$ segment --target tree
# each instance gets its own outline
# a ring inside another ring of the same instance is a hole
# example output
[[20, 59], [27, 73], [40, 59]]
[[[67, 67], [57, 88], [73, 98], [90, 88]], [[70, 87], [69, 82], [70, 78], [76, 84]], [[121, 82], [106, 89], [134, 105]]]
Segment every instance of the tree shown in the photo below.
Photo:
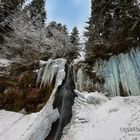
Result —
[[43, 27], [45, 22], [46, 16], [45, 5], [45, 1], [43, 0], [33, 0], [30, 5], [29, 7], [30, 13], [30, 15], [35, 25], [36, 24], [37, 26], [37, 21], [39, 25], [40, 23]]
[[70, 38], [71, 43], [75, 46], [78, 47], [80, 39], [79, 36], [79, 32], [77, 27], [74, 27], [71, 33]]
[[66, 26], [59, 23], [57, 23], [54, 21], [52, 21], [46, 28], [46, 36], [49, 38], [47, 42], [46, 42], [49, 47], [50, 45], [50, 49], [49, 51], [51, 55], [52, 58], [65, 58], [69, 61], [71, 61], [76, 58], [77, 58], [78, 54], [78, 46], [73, 46], [75, 45], [71, 42], [69, 34], [68, 34]]
[[[140, 34], [140, 25], [139, 27], [140, 21], [140, 11], [137, 0], [92, 0], [91, 3], [91, 15], [88, 22], [88, 26], [86, 27], [87, 31], [85, 32], [85, 36], [87, 36], [88, 40], [86, 43], [86, 56], [92, 60], [94, 60], [94, 58], [99, 57], [101, 57], [101, 51], [104, 58], [108, 54], [117, 54], [121, 52], [126, 51], [131, 47], [136, 46], [138, 46], [139, 42]], [[96, 51], [100, 48], [100, 51], [98, 51], [98, 57]], [[127, 43], [127, 42], [130, 42], [128, 48]], [[115, 45], [117, 44], [125, 44], [123, 45]]]

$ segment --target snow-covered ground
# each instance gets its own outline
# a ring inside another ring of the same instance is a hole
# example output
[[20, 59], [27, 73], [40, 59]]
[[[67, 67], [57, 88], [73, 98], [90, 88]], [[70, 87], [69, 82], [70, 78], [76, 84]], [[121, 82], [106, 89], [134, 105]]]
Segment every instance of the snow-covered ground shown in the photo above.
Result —
[[73, 107], [73, 116], [71, 121], [70, 124], [65, 127], [61, 140], [140, 140], [140, 96], [130, 97], [114, 97], [109, 99], [102, 95], [96, 92], [94, 93], [81, 93], [77, 91], [76, 92], [78, 96], [78, 97], [75, 98], [75, 103]]
[[[114, 97], [110, 99], [101, 94], [97, 92], [93, 93], [88, 93], [86, 92], [82, 93], [75, 91], [78, 96], [75, 99], [75, 103], [73, 107], [73, 116], [70, 124], [65, 127], [61, 140], [119, 140], [140, 140], [140, 96], [130, 97]], [[0, 112], [0, 140], [44, 140], [48, 134], [50, 130], [52, 123], [57, 119], [59, 115], [57, 111], [52, 109], [48, 104], [38, 113], [33, 113], [29, 115], [25, 115], [20, 113], [10, 112], [2, 110]]]
[[24, 115], [20, 113], [10, 112], [2, 110], [0, 112], [0, 140], [44, 140], [47, 135], [48, 135], [51, 128], [52, 123], [59, 117], [58, 111], [56, 110], [50, 110], [47, 108], [45, 108], [45, 110], [38, 113], [34, 113], [29, 115]]

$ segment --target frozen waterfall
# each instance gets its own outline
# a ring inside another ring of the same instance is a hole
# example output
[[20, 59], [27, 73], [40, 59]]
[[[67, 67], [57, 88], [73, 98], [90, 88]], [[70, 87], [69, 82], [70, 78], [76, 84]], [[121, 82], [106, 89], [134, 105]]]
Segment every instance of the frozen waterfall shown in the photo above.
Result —
[[54, 59], [56, 60], [49, 59], [46, 63], [46, 64], [44, 68], [42, 66], [39, 70], [37, 79], [36, 83], [38, 87], [39, 85], [40, 89], [45, 87], [47, 83], [48, 84], [54, 84], [54, 88], [55, 88], [62, 84], [63, 79], [64, 79], [66, 74], [65, 73], [65, 66], [67, 62], [65, 59]]
[[140, 95], [140, 49], [138, 48], [136, 49], [134, 49], [129, 52], [125, 54], [122, 53], [116, 56], [111, 57], [109, 60], [100, 60], [102, 59], [97, 60], [93, 66], [92, 67], [92, 71], [96, 72], [96, 74], [98, 77], [102, 77], [104, 79], [104, 83], [93, 83], [92, 77], [86, 74], [82, 67], [79, 68], [76, 74], [76, 80], [75, 82], [77, 86], [76, 86], [78, 90], [83, 91], [89, 90], [89, 87], [95, 88], [95, 86], [97, 90], [100, 89], [104, 92], [108, 92], [110, 97], [115, 96], [131, 96], [129, 95], [135, 96]]
[[138, 49], [134, 50], [134, 48], [132, 51], [126, 54], [119, 54], [121, 55], [111, 57], [109, 61], [104, 61], [100, 60], [96, 62], [94, 69], [99, 72], [97, 73], [102, 76], [105, 80], [104, 88], [110, 93], [110, 96], [125, 96], [130, 95], [135, 96], [140, 95], [140, 50]]

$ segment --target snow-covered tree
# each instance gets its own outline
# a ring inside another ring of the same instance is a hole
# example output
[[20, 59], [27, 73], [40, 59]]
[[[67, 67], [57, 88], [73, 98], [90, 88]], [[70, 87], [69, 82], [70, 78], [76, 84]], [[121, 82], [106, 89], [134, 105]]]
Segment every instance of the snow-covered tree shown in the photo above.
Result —
[[54, 21], [52, 22], [47, 26], [46, 31], [46, 36], [50, 39], [47, 44], [49, 44], [49, 46], [53, 46], [51, 48], [52, 56], [54, 58], [58, 58], [62, 57], [65, 58], [70, 61], [74, 59], [78, 56], [78, 50], [71, 41], [67, 31], [67, 29], [65, 25], [61, 25], [60, 23], [57, 23]]

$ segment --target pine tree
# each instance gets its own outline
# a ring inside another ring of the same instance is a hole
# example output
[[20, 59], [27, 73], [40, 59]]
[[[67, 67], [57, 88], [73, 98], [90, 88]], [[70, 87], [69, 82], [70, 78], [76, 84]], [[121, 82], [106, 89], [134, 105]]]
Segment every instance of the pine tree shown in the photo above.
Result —
[[66, 35], [70, 34], [68, 32], [67, 26], [65, 25], [63, 25], [63, 30]]
[[70, 39], [71, 43], [75, 46], [78, 46], [79, 44], [80, 39], [79, 36], [79, 32], [77, 27], [74, 27], [72, 30], [70, 37]]
[[33, 0], [31, 4], [30, 5], [30, 9], [29, 7], [30, 11], [31, 17], [34, 22], [34, 24], [39, 25], [37, 24], [41, 24], [41, 26], [43, 26], [45, 22], [46, 16], [45, 5], [45, 1], [43, 0]]

